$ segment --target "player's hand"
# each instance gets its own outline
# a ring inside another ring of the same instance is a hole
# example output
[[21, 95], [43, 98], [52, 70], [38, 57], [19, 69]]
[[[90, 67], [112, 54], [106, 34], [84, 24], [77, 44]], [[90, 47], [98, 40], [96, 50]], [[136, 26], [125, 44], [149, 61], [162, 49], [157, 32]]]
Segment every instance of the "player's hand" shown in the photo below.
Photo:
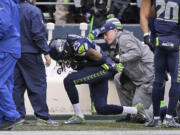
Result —
[[152, 52], [156, 51], [155, 50], [154, 45], [151, 41], [150, 35], [149, 34], [145, 34], [147, 35], [144, 35], [144, 43], [148, 45]]
[[100, 33], [100, 29], [97, 29], [93, 30], [90, 34], [89, 32], [88, 38], [92, 40], [93, 40], [97, 37], [98, 37]]
[[118, 63], [117, 65], [116, 63], [116, 71], [118, 72], [122, 72], [124, 68], [123, 64], [122, 63]]
[[45, 61], [46, 59], [46, 66], [49, 67], [51, 63], [51, 58], [49, 54], [45, 55], [44, 54]]

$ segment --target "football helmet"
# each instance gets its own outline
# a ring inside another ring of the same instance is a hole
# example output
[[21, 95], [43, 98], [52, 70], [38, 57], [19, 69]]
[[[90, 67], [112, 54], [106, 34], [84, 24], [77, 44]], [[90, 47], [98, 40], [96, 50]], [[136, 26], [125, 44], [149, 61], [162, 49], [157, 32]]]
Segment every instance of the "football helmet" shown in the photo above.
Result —
[[71, 41], [68, 40], [70, 39], [63, 39], [58, 38], [54, 39], [50, 42], [49, 47], [50, 47], [50, 51], [49, 53], [52, 59], [53, 59], [58, 62], [59, 61], [65, 60], [63, 61], [65, 61], [71, 58], [72, 58], [73, 54], [73, 51]]

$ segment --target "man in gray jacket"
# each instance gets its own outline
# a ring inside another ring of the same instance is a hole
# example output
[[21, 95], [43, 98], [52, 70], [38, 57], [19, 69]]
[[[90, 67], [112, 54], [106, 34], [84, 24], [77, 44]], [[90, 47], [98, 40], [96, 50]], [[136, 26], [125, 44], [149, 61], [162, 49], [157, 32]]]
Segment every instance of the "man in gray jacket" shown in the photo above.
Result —
[[120, 23], [118, 19], [113, 18], [113, 19], [108, 20], [101, 28], [99, 32], [104, 34], [104, 38], [107, 43], [112, 46], [117, 46], [119, 55], [118, 61], [122, 63], [124, 66], [124, 71], [121, 73], [117, 73], [114, 78], [118, 94], [120, 99], [121, 105], [130, 106], [134, 106], [139, 103], [145, 104], [144, 105], [145, 110], [146, 109], [150, 109], [149, 108], [152, 103], [152, 99], [151, 94], [152, 94], [153, 72], [153, 58], [154, 56], [149, 47], [145, 45], [140, 41], [130, 32], [122, 29], [121, 23]]

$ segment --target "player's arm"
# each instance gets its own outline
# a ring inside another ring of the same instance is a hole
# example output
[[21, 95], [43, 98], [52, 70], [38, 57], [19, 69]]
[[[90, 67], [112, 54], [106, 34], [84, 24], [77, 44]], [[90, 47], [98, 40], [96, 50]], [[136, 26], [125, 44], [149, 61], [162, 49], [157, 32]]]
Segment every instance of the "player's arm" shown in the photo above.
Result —
[[151, 43], [151, 39], [148, 26], [149, 26], [148, 23], [148, 21], [150, 16], [154, 18], [155, 16], [155, 11], [154, 6], [151, 6], [151, 0], [143, 0], [141, 4], [140, 15], [140, 21], [141, 27], [143, 34], [144, 39], [144, 43], [148, 45], [150, 49], [154, 52], [154, 46], [152, 42]]
[[86, 52], [86, 56], [90, 59], [96, 61], [100, 61], [102, 58], [102, 54], [95, 50], [96, 49], [91, 48], [87, 50], [89, 51]]
[[96, 61], [100, 64], [103, 64], [100, 66], [106, 70], [109, 70], [115, 72], [122, 72], [124, 68], [124, 67], [121, 63], [117, 64], [114, 63], [111, 58], [106, 55], [103, 55], [94, 49], [91, 48], [87, 51], [86, 56], [92, 60]]
[[140, 11], [140, 21], [141, 27], [143, 34], [147, 34], [149, 30], [148, 27], [148, 18], [150, 14], [151, 10], [151, 0], [142, 0]]
[[91, 42], [87, 39], [82, 39], [75, 41], [74, 46], [74, 50], [77, 56], [85, 56], [89, 58], [89, 59], [94, 61], [98, 61], [102, 59], [102, 54], [96, 50], [91, 47]]

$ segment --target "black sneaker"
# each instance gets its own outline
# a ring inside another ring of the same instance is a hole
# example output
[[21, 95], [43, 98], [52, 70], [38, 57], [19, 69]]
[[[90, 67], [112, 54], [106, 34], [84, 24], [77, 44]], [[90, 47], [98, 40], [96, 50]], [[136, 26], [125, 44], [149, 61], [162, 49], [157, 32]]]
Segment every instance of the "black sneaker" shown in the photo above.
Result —
[[180, 124], [176, 123], [174, 119], [175, 118], [165, 118], [163, 122], [163, 126], [166, 127], [179, 128], [180, 128]]
[[153, 117], [151, 121], [147, 122], [144, 124], [146, 128], [147, 127], [161, 127], [162, 125], [162, 123], [160, 119], [153, 119]]
[[17, 119], [14, 121], [6, 121], [8, 120], [4, 121], [4, 123], [0, 125], [0, 130], [10, 130], [16, 126], [17, 125], [22, 124], [23, 120], [21, 118]]

